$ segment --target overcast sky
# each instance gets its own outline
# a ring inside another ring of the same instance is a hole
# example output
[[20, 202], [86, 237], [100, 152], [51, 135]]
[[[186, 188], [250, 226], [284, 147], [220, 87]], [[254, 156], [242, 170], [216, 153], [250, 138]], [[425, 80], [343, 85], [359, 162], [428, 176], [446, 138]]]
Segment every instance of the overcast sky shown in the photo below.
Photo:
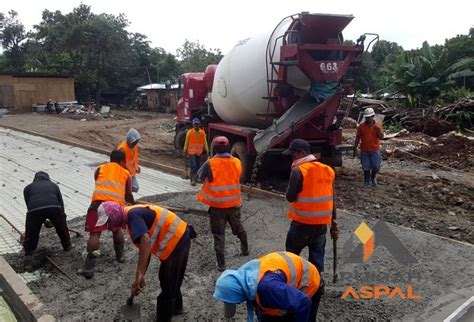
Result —
[[[83, 0], [84, 4], [90, 5], [95, 13], [108, 13], [115, 14], [124, 13], [130, 22], [129, 31], [142, 33], [148, 36], [152, 46], [160, 46], [173, 54], [186, 38], [190, 40], [198, 40], [209, 48], [220, 48], [224, 53], [231, 49], [238, 41], [258, 33], [270, 30], [285, 16], [303, 11], [315, 13], [352, 14], [355, 18], [344, 31], [345, 38], [354, 40], [364, 32], [378, 33], [382, 39], [394, 41], [408, 49], [420, 47], [423, 41], [427, 40], [431, 45], [444, 43], [445, 39], [461, 34], [467, 34], [470, 27], [474, 26], [474, 1], [464, 0], [439, 1], [415, 0], [360, 0], [356, 1], [278, 0], [265, 1], [261, 0], [193, 0], [163, 1]], [[1, 0], [0, 5], [0, 12], [6, 12], [11, 9], [17, 11], [22, 22], [30, 29], [41, 20], [41, 14], [44, 9], [52, 11], [59, 10], [65, 13], [69, 12], [80, 4], [80, 0], [17, 0], [13, 1]]]

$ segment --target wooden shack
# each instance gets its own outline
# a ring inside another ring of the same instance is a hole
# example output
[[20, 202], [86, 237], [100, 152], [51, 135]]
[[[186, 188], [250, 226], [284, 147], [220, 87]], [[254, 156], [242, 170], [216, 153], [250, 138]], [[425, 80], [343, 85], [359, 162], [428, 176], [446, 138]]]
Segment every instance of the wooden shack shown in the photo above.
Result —
[[44, 104], [50, 99], [54, 101], [71, 101], [75, 100], [74, 79], [67, 77], [69, 76], [41, 73], [29, 72], [27, 73], [0, 73], [0, 107], [24, 109], [31, 109], [33, 104]]
[[146, 93], [147, 103], [147, 107], [154, 110], [165, 112], [165, 111], [172, 112], [176, 111], [176, 107], [179, 96], [179, 88], [178, 84], [167, 85], [163, 83], [159, 84], [154, 83], [154, 84], [145, 85], [137, 88], [138, 91]]

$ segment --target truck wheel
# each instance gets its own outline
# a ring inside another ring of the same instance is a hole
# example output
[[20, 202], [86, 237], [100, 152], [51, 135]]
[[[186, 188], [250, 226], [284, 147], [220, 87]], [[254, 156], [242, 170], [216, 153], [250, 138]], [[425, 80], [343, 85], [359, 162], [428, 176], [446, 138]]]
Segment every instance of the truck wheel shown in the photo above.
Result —
[[251, 171], [251, 169], [249, 169], [249, 159], [247, 147], [247, 144], [243, 142], [237, 142], [232, 145], [232, 147], [230, 153], [233, 157], [236, 157], [240, 159], [242, 166], [242, 172], [240, 180], [242, 184], [249, 180], [249, 171]]
[[174, 140], [174, 145], [176, 150], [181, 151], [183, 150], [186, 136], [187, 130], [186, 128], [182, 128], [176, 132]]
[[321, 154], [320, 159], [319, 161], [334, 168], [334, 167], [338, 167], [342, 166], [342, 152], [333, 149], [329, 149], [329, 151], [323, 151]]

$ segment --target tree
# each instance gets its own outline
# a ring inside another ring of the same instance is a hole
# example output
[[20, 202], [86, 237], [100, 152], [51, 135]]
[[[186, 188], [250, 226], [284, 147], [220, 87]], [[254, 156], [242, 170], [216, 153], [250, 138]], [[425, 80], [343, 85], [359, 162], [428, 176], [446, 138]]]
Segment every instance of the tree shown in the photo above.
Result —
[[173, 54], [168, 53], [162, 48], [158, 47], [152, 49], [150, 57], [151, 62], [153, 67], [157, 74], [157, 82], [168, 81], [172, 81], [176, 79], [179, 75], [179, 67], [178, 62], [176, 58]]
[[59, 11], [51, 12], [45, 9], [41, 23], [35, 26], [34, 42], [31, 47], [36, 48], [34, 60], [41, 69], [67, 74], [75, 78], [77, 91], [80, 98], [89, 101], [93, 95], [98, 103], [103, 90], [112, 87], [123, 88], [128, 81], [123, 79], [143, 72], [146, 66], [140, 66], [146, 57], [149, 46], [145, 36], [136, 34], [130, 35], [125, 29], [129, 24], [124, 15], [94, 14], [89, 6], [82, 4], [70, 13], [64, 15]]
[[378, 68], [384, 64], [393, 62], [400, 53], [403, 52], [403, 48], [395, 42], [390, 42], [385, 40], [381, 40], [374, 44], [371, 53], [372, 59], [374, 63], [376, 68]]
[[22, 45], [27, 36], [24, 25], [19, 21], [17, 12], [13, 10], [10, 10], [7, 15], [0, 13], [0, 39], [3, 49], [5, 49], [5, 67], [14, 71], [24, 71], [25, 67], [25, 52]]
[[223, 56], [220, 49], [208, 49], [198, 41], [194, 42], [186, 39], [182, 46], [177, 50], [177, 56], [179, 60], [179, 65], [181, 73], [188, 72], [200, 72], [204, 71], [207, 66], [211, 64], [217, 64], [221, 60]]
[[396, 92], [401, 93], [407, 96], [408, 103], [412, 106], [416, 106], [428, 104], [435, 104], [437, 100], [456, 88], [455, 78], [474, 76], [472, 69], [474, 66], [474, 57], [468, 57], [463, 58], [451, 64], [448, 59], [448, 52], [445, 47], [437, 56], [432, 50], [428, 43], [425, 41], [421, 49], [415, 51], [402, 53], [397, 58], [395, 62], [386, 66], [384, 71], [391, 79], [392, 92]]

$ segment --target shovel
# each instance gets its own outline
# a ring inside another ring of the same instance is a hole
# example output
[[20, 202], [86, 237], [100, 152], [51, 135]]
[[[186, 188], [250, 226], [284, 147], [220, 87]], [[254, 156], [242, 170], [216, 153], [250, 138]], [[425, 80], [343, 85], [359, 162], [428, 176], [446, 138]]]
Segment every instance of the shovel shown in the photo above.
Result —
[[121, 307], [121, 312], [123, 316], [126, 320], [137, 320], [141, 318], [141, 314], [140, 305], [136, 304], [133, 303], [134, 295], [132, 295], [127, 299], [126, 304]]

